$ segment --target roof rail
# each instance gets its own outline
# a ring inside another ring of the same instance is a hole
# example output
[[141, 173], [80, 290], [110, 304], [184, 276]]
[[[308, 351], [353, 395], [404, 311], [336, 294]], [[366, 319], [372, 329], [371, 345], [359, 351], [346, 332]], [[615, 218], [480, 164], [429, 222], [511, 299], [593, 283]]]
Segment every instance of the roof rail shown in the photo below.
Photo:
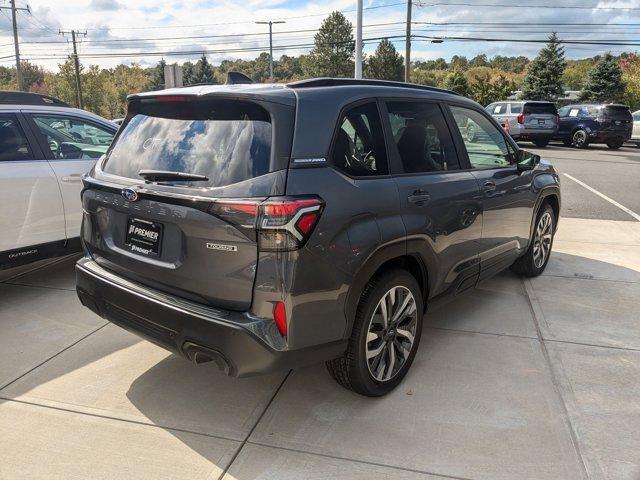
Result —
[[366, 79], [336, 78], [315, 78], [313, 79], [302, 80], [286, 84], [287, 87], [295, 89], [317, 87], [344, 86], [362, 85], [363, 86], [383, 86], [414, 89], [446, 93], [456, 95], [460, 95], [454, 91], [423, 85], [394, 81]]
[[46, 95], [29, 92], [13, 91], [0, 91], [0, 105], [35, 105], [40, 106], [44, 105], [49, 106], [70, 107], [70, 105], [56, 98]]

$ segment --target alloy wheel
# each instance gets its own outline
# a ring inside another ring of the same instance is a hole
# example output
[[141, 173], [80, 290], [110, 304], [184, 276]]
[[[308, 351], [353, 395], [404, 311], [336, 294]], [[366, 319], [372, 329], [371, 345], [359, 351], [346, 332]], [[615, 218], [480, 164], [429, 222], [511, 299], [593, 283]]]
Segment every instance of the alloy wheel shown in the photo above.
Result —
[[541, 268], [544, 264], [549, 255], [551, 249], [553, 226], [553, 220], [550, 212], [546, 211], [539, 219], [536, 229], [533, 246], [533, 260], [536, 268]]
[[577, 147], [578, 148], [583, 148], [587, 141], [587, 137], [586, 133], [582, 130], [579, 130], [574, 133], [573, 138], [573, 145]]
[[366, 356], [369, 372], [375, 380], [382, 382], [391, 380], [401, 369], [408, 359], [414, 346], [418, 315], [415, 298], [408, 288], [401, 286], [396, 286], [387, 291], [378, 303], [370, 320], [366, 340]]

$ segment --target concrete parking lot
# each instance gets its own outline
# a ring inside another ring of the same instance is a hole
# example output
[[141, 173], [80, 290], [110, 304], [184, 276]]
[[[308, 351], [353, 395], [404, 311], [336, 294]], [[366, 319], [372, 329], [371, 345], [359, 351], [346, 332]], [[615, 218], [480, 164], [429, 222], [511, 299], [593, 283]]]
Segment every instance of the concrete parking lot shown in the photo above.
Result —
[[73, 258], [60, 259], [0, 274], [0, 479], [328, 479], [583, 479], [640, 480], [640, 218], [633, 217], [640, 212], [640, 149], [625, 148], [615, 152], [595, 146], [586, 152], [551, 146], [541, 152], [556, 164], [562, 174], [563, 214], [549, 265], [543, 276], [524, 281], [506, 271], [459, 300], [427, 316], [420, 351], [405, 381], [390, 395], [377, 399], [364, 398], [343, 389], [333, 382], [322, 365], [250, 379], [227, 378], [208, 365], [197, 367], [102, 320], [80, 305], [74, 291]]

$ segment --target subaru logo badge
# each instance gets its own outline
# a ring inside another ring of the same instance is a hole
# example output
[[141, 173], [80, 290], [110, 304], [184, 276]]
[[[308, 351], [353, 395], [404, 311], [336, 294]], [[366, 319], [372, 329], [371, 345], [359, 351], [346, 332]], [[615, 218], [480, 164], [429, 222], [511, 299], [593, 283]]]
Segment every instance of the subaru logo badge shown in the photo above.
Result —
[[137, 192], [130, 188], [126, 188], [121, 191], [122, 196], [128, 201], [133, 202], [137, 201], [139, 197], [138, 196]]

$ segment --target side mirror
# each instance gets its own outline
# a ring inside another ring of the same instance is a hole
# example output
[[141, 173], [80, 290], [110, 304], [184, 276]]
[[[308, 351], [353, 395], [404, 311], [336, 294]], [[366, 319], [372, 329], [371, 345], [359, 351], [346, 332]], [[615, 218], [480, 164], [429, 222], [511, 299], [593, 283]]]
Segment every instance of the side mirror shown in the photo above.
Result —
[[540, 161], [540, 156], [524, 150], [519, 150], [516, 155], [516, 165], [519, 172], [525, 172], [523, 171], [533, 170], [537, 166]]

